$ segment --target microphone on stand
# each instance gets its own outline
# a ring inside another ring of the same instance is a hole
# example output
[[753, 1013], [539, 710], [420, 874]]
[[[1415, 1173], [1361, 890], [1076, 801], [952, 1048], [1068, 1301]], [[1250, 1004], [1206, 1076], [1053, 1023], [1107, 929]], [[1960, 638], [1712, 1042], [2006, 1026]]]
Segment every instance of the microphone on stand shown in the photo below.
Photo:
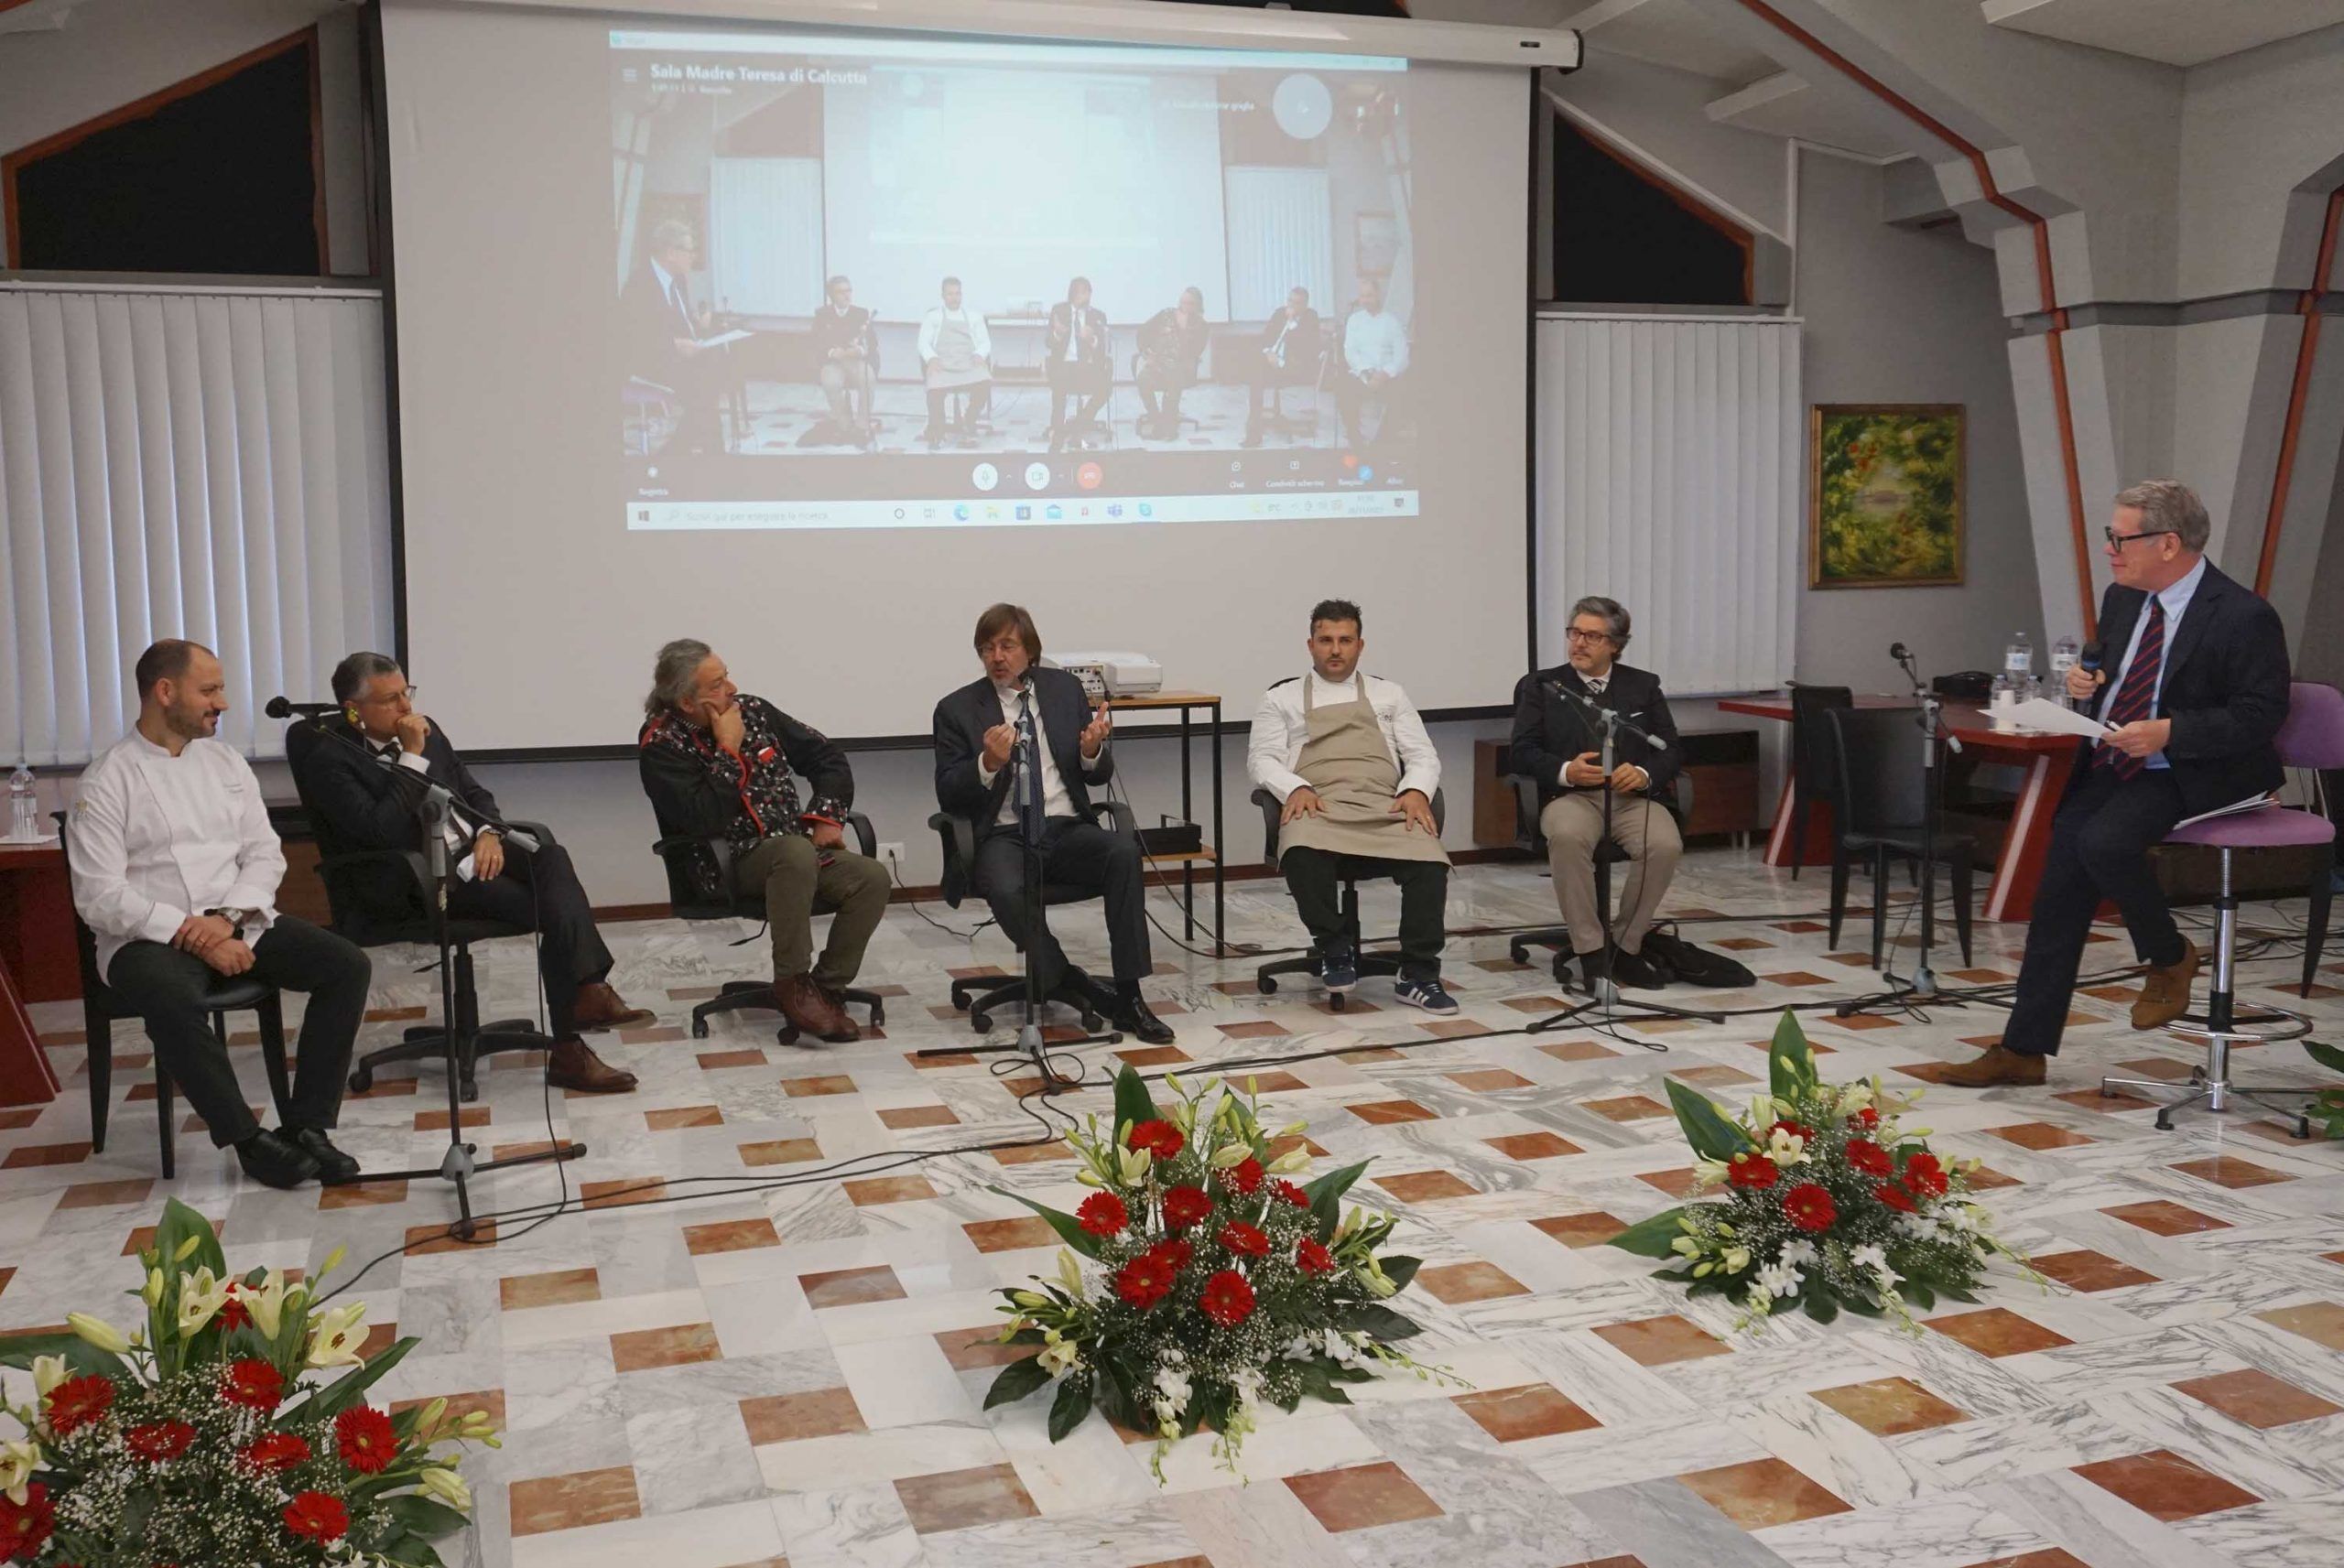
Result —
[[1655, 751], [1667, 751], [1666, 741], [1634, 724], [1616, 710], [1605, 708], [1582, 692], [1574, 690], [1556, 678], [1546, 683], [1555, 693], [1597, 716], [1597, 722], [1611, 721], [1620, 730], [1637, 739]]
[[268, 700], [263, 709], [265, 716], [273, 719], [281, 719], [298, 716], [313, 718], [330, 715], [339, 711], [340, 705], [336, 703], [295, 703], [281, 694]]

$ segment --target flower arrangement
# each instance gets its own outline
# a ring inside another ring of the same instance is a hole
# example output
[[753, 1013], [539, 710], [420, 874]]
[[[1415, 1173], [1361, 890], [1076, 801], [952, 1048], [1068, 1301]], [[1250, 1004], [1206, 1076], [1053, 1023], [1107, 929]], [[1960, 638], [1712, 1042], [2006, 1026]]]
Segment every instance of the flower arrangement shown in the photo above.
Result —
[[1094, 1190], [1071, 1216], [1010, 1193], [1044, 1217], [1064, 1240], [1057, 1279], [1005, 1291], [1004, 1343], [1037, 1347], [1001, 1370], [984, 1401], [989, 1409], [1058, 1384], [1047, 1427], [1053, 1443], [1063, 1439], [1095, 1408], [1126, 1429], [1156, 1434], [1155, 1474], [1175, 1441], [1206, 1428], [1215, 1434], [1214, 1453], [1232, 1472], [1263, 1402], [1291, 1412], [1305, 1396], [1348, 1404], [1343, 1386], [1371, 1380], [1382, 1366], [1447, 1379], [1395, 1347], [1420, 1327], [1385, 1303], [1414, 1279], [1419, 1260], [1382, 1253], [1396, 1220], [1340, 1205], [1366, 1161], [1297, 1184], [1310, 1162], [1300, 1146], [1273, 1154], [1271, 1143], [1300, 1135], [1302, 1121], [1265, 1134], [1256, 1095], [1232, 1093], [1212, 1079], [1191, 1094], [1176, 1076], [1165, 1080], [1176, 1098], [1159, 1110], [1140, 1076], [1127, 1065], [1115, 1082], [1114, 1125], [1102, 1132], [1094, 1117], [1066, 1139], [1082, 1164], [1076, 1179]]
[[[314, 1281], [289, 1281], [276, 1269], [230, 1278], [217, 1237], [202, 1216], [172, 1199], [146, 1252], [145, 1325], [127, 1335], [99, 1316], [69, 1314], [70, 1333], [0, 1341], [0, 1365], [32, 1372], [34, 1403], [2, 1407], [24, 1431], [0, 1447], [0, 1561], [56, 1568], [150, 1568], [156, 1564], [235, 1568], [286, 1564], [439, 1565], [431, 1542], [464, 1527], [471, 1497], [447, 1444], [497, 1444], [484, 1412], [450, 1420], [445, 1400], [392, 1415], [365, 1402], [366, 1391], [418, 1342], [402, 1338], [371, 1359], [362, 1358], [364, 1303], [321, 1306]], [[341, 1261], [337, 1249], [317, 1280]]]
[[1982, 1210], [1969, 1200], [1968, 1176], [1979, 1162], [1942, 1161], [1926, 1144], [1926, 1129], [1904, 1129], [1898, 1119], [1911, 1105], [1887, 1097], [1877, 1079], [1838, 1086], [1819, 1082], [1811, 1048], [1794, 1016], [1785, 1012], [1770, 1046], [1770, 1092], [1733, 1119], [1701, 1095], [1672, 1080], [1666, 1085], [1681, 1128], [1697, 1156], [1697, 1188], [1723, 1190], [1724, 1197], [1669, 1209], [1630, 1228], [1610, 1244], [1640, 1255], [1668, 1260], [1656, 1275], [1687, 1283], [1691, 1293], [1727, 1294], [1743, 1308], [1736, 1326], [1746, 1329], [1774, 1313], [1800, 1308], [1820, 1324], [1832, 1322], [1840, 1311], [1888, 1317], [1916, 1332], [1910, 1307], [1933, 1308], [1938, 1297], [1971, 1303], [1990, 1256], [2026, 1260], [1993, 1235]]
[[[2344, 1140], [2344, 1087], [2331, 1085], [2321, 1087], [2306, 1108], [2308, 1119], [2321, 1123], [2325, 1137], [2330, 1140]], [[2321, 1065], [2339, 1073], [2344, 1073], [2344, 1050], [2315, 1041], [2306, 1040], [2302, 1043], [2303, 1049]]]

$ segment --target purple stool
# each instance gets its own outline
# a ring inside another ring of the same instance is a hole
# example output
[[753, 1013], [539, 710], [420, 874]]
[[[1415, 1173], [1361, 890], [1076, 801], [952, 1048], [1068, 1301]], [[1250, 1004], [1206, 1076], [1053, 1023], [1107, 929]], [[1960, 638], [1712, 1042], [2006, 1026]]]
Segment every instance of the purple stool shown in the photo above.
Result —
[[[2220, 855], [2215, 965], [2206, 1012], [2186, 1015], [2170, 1028], [2174, 1033], [2206, 1041], [2208, 1062], [2191, 1071], [2190, 1094], [2160, 1108], [2154, 1125], [2169, 1131], [2174, 1111], [2202, 1099], [2210, 1112], [2223, 1112], [2232, 1096], [2295, 1119], [2297, 1138], [2310, 1137], [2303, 1106], [2289, 1108], [2263, 1098], [2267, 1095], [2309, 1096], [2318, 1091], [2315, 1086], [2245, 1086], [2229, 1080], [2230, 1053], [2233, 1044], [2253, 1044], [2300, 1038], [2310, 1031], [2309, 1019], [2277, 1008], [2241, 1015], [2234, 1009], [2234, 950], [2238, 905], [2232, 884], [2233, 852], [2241, 849], [2307, 848], [2322, 850], [2310, 892], [2311, 908], [2302, 989], [2307, 995], [2321, 954], [2330, 903], [2337, 825], [2318, 813], [2274, 806], [2179, 827], [2163, 842], [2213, 848]], [[2274, 742], [2284, 766], [2317, 770], [2344, 767], [2344, 696], [2333, 687], [2301, 682], [2292, 685], [2290, 712]], [[2171, 1089], [2160, 1081], [2112, 1078], [2102, 1079], [2101, 1092]]]

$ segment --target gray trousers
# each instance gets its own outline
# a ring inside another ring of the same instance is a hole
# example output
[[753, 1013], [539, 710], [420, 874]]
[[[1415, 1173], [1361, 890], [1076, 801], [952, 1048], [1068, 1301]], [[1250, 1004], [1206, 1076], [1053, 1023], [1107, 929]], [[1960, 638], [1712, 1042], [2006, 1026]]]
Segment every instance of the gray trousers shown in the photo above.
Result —
[[[1618, 795], [1613, 798], [1612, 838], [1628, 856], [1626, 877], [1612, 897], [1612, 934], [1622, 950], [1638, 954], [1673, 878], [1683, 848], [1677, 824], [1664, 807], [1640, 795]], [[1560, 795], [1542, 809], [1539, 825], [1547, 843], [1555, 889], [1575, 955], [1594, 952], [1606, 945], [1595, 899], [1594, 853], [1602, 833], [1602, 800], [1597, 793], [1586, 792]]]

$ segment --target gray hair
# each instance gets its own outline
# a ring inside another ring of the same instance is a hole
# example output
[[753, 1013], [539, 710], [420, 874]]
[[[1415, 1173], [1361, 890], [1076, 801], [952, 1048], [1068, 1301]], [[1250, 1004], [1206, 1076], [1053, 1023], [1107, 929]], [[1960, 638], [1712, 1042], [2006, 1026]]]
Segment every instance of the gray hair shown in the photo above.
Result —
[[671, 218], [658, 222], [652, 230], [651, 245], [654, 250], [674, 247], [696, 245], [696, 234], [691, 225], [683, 220]]
[[1582, 615], [1595, 615], [1603, 618], [1607, 624], [1607, 632], [1616, 649], [1624, 649], [1631, 639], [1632, 619], [1629, 612], [1617, 601], [1607, 597], [1590, 595], [1579, 599], [1572, 608], [1570, 618], [1573, 622]]
[[696, 690], [698, 668], [712, 654], [712, 649], [704, 642], [688, 638], [670, 641], [660, 649], [656, 658], [652, 687], [644, 705], [646, 717], [656, 720], [670, 710], [677, 709]]
[[2210, 519], [2202, 500], [2189, 486], [2174, 480], [2153, 480], [2139, 482], [2119, 492], [2114, 499], [2115, 505], [2140, 510], [2147, 532], [2169, 531], [2178, 536], [2183, 546], [2193, 552], [2203, 552], [2210, 537]]
[[356, 699], [374, 677], [403, 673], [400, 665], [390, 656], [375, 652], [361, 651], [350, 654], [335, 666], [331, 678], [331, 689], [335, 701], [347, 704]]

